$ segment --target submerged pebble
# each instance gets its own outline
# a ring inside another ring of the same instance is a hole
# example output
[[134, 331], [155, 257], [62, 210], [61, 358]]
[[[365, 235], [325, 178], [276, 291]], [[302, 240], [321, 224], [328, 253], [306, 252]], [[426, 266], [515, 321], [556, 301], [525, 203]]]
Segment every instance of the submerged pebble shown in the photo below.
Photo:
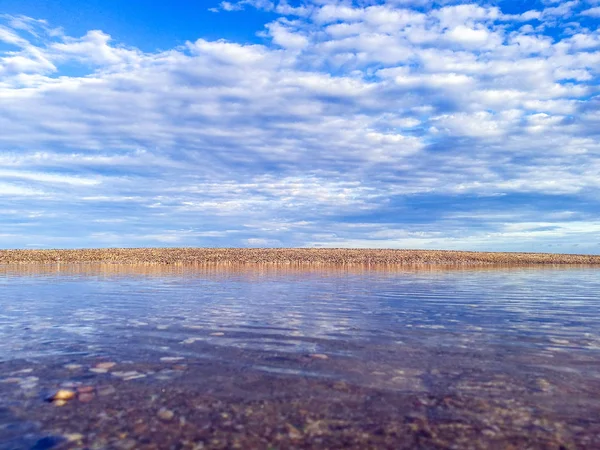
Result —
[[169, 410], [165, 408], [161, 408], [158, 412], [157, 415], [161, 420], [166, 421], [170, 421], [173, 419], [174, 415], [173, 411]]
[[95, 394], [91, 392], [86, 392], [88, 393], [82, 393], [78, 395], [78, 400], [81, 402], [86, 403], [90, 402], [95, 398]]
[[293, 425], [287, 422], [286, 427], [288, 431], [288, 436], [292, 439], [301, 439], [303, 436], [302, 432], [301, 432]]
[[139, 373], [136, 371], [115, 371], [110, 374], [116, 377], [123, 378], [130, 376], [136, 375]]
[[116, 363], [114, 362], [103, 362], [95, 365], [95, 368], [100, 369], [110, 369], [116, 366]]
[[124, 381], [128, 381], [136, 379], [144, 378], [147, 376], [144, 374], [139, 373], [141, 374], [134, 375], [127, 377], [123, 378]]
[[92, 386], [81, 386], [77, 387], [77, 392], [80, 393], [90, 393], [94, 391], [96, 389]]
[[80, 433], [69, 433], [64, 435], [68, 442], [76, 442], [81, 441], [84, 437], [84, 435]]
[[203, 339], [201, 338], [196, 338], [192, 337], [194, 338], [188, 338], [180, 342], [180, 343], [185, 344], [192, 344], [198, 341], [200, 341]]
[[146, 377], [146, 375], [138, 372], [136, 371], [130, 371], [122, 372], [118, 371], [116, 372], [112, 372], [112, 375], [127, 381], [135, 379], [142, 378]]
[[329, 359], [329, 356], [325, 354], [310, 354], [309, 356], [314, 359], [326, 360]]
[[540, 390], [546, 392], [551, 390], [552, 389], [552, 385], [546, 380], [542, 378], [538, 378], [540, 379], [536, 380], [536, 384], [539, 389]]
[[60, 389], [49, 399], [52, 401], [58, 401], [62, 400], [67, 401], [72, 399], [76, 396], [75, 392], [67, 389]]
[[209, 334], [212, 336], [223, 336], [226, 334], [222, 332], [214, 332]]
[[110, 385], [106, 385], [108, 386], [97, 387], [97, 392], [98, 396], [106, 396], [111, 395], [116, 393], [116, 389], [112, 386]]

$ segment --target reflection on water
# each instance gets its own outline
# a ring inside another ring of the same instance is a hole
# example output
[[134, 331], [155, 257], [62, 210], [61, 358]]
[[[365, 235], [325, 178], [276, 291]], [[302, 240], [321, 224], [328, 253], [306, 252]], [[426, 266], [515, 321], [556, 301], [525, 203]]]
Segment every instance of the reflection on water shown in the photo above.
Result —
[[[417, 269], [300, 269], [275, 267], [248, 267], [66, 266], [0, 267], [0, 378], [9, 383], [19, 383], [24, 392], [37, 386], [41, 375], [29, 367], [92, 367], [99, 360], [133, 365], [112, 374], [125, 379], [170, 380], [174, 372], [155, 365], [191, 364], [212, 361], [234, 370], [252, 369], [267, 374], [289, 375], [318, 380], [342, 380], [357, 386], [399, 392], [424, 392], [444, 398], [448, 395], [486, 396], [513, 401], [535, 395], [535, 407], [577, 416], [600, 410], [600, 277], [596, 268], [575, 268]], [[105, 376], [101, 369], [92, 376]]]
[[108, 352], [131, 351], [129, 344], [155, 348], [170, 346], [174, 352], [191, 352], [185, 345], [203, 341], [219, 346], [294, 353], [318, 353], [325, 345], [336, 349], [336, 344], [385, 344], [464, 348], [483, 348], [493, 345], [528, 347], [547, 352], [567, 351], [590, 355], [600, 349], [600, 277], [594, 268], [559, 269], [451, 270], [298, 270], [282, 268], [249, 269], [125, 267], [107, 266], [0, 268], [0, 361], [85, 351]]

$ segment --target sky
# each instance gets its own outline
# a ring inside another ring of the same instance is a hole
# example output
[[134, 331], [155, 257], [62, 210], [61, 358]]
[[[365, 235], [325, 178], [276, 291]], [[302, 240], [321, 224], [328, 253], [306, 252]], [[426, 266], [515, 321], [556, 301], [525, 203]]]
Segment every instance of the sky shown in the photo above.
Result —
[[220, 1], [2, 0], [0, 4], [0, 248], [167, 247], [351, 247], [583, 253], [600, 254], [600, 0], [429, 1], [423, 0], [242, 0]]

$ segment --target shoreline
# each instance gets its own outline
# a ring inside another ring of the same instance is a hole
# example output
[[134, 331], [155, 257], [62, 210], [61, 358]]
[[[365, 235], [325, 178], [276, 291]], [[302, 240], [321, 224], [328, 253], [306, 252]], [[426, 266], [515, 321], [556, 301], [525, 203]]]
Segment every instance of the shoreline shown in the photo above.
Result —
[[0, 250], [0, 265], [55, 264], [59, 263], [74, 264], [98, 263], [124, 265], [136, 264], [157, 265], [225, 264], [230, 265], [299, 265], [340, 266], [357, 265], [361, 266], [458, 265], [462, 266], [527, 265], [600, 265], [600, 255], [500, 252], [485, 252], [434, 250], [351, 249], [333, 248], [277, 248], [273, 249], [253, 248], [102, 248], [104, 249], [44, 250]]

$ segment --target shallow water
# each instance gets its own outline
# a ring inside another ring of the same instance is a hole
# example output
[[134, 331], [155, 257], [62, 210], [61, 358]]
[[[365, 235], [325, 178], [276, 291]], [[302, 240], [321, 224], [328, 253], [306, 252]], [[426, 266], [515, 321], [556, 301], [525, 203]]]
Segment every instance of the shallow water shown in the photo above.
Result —
[[[178, 445], [182, 448], [230, 448], [235, 431], [214, 442], [220, 428], [214, 429], [183, 439], [179, 428], [159, 421], [161, 437], [168, 441], [144, 440], [144, 433], [133, 434], [133, 417], [125, 439], [106, 426], [100, 436], [80, 432], [107, 406], [99, 395], [89, 402], [73, 401], [61, 408], [42, 400], [53, 388], [89, 385], [97, 390], [107, 385], [129, 394], [109, 401], [116, 405], [155, 411], [160, 406], [155, 397], [148, 409], [139, 404], [157, 393], [183, 388], [189, 395], [212, 395], [227, 406], [253, 401], [272, 402], [283, 394], [306, 402], [318, 391], [318, 402], [351, 404], [334, 385], [341, 382], [357, 398], [392, 395], [399, 396], [393, 410], [417, 441], [405, 441], [408, 447], [450, 448], [464, 438], [470, 448], [516, 445], [544, 448], [594, 448], [600, 441], [597, 419], [600, 408], [600, 274], [596, 268], [565, 268], [433, 269], [323, 269], [203, 267], [135, 267], [99, 266], [0, 267], [0, 390], [0, 448], [67, 448], [80, 446], [148, 448]], [[291, 432], [281, 406], [276, 407], [281, 424], [270, 427], [261, 445], [334, 448], [355, 445], [348, 435], [339, 441], [335, 427], [313, 434], [305, 419], [297, 419]], [[397, 434], [380, 441], [356, 441], [357, 447], [399, 447], [404, 438]], [[348, 430], [378, 416], [362, 404], [353, 408], [363, 415], [348, 420]], [[105, 373], [89, 372], [100, 362], [118, 363]], [[247, 423], [239, 438], [242, 446], [252, 444]], [[189, 406], [179, 399], [179, 417], [190, 417]], [[198, 381], [203, 378], [219, 384], [219, 393]], [[169, 407], [177, 410], [178, 403], [164, 394]], [[75, 411], [83, 424], [65, 419]], [[70, 434], [83, 434], [80, 439], [65, 438]], [[458, 424], [469, 429], [463, 437]], [[423, 428], [429, 435], [417, 440]]]

